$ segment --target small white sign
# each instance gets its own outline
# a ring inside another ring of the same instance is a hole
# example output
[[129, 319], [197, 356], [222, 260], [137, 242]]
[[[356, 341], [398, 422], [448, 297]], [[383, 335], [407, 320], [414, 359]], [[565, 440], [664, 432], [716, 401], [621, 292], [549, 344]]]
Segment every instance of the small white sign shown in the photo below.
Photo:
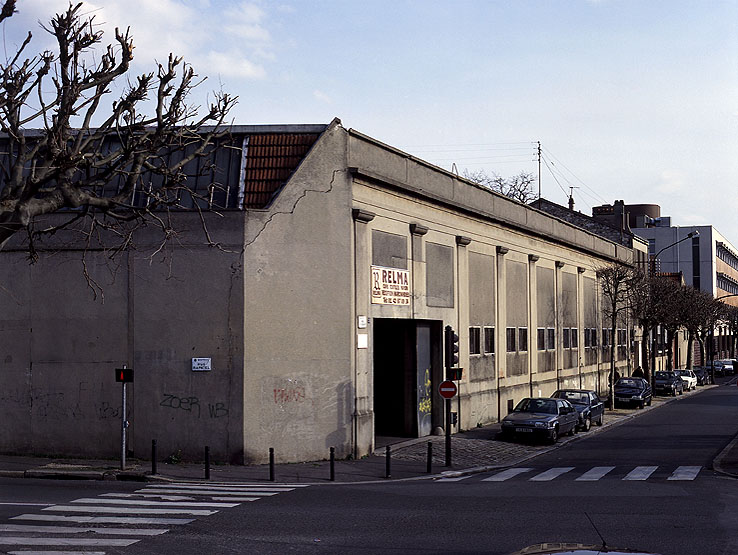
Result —
[[368, 334], [359, 333], [358, 335], [357, 333], [357, 348], [362, 349], [367, 349], [368, 347]]
[[211, 358], [192, 358], [192, 371], [211, 371]]
[[368, 322], [367, 316], [360, 315], [359, 317], [358, 315], [358, 328], [363, 329], [367, 328]]

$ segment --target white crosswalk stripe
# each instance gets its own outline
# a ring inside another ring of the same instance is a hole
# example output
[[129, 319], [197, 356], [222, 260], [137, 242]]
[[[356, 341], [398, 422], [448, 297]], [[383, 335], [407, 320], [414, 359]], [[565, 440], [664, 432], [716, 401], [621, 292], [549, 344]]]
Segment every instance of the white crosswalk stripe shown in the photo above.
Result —
[[[95, 548], [118, 548], [130, 546], [143, 539], [169, 532], [169, 527], [193, 522], [196, 517], [206, 517], [225, 509], [237, 507], [243, 502], [253, 502], [309, 485], [299, 484], [166, 483], [149, 485], [132, 493], [106, 493], [93, 497], [85, 497], [55, 505], [41, 505], [39, 514], [28, 513], [10, 517], [13, 524], [0, 522], [0, 552], [15, 553], [26, 555], [105, 555], [105, 551], [94, 551]], [[6, 546], [14, 546], [18, 551], [6, 551]], [[79, 537], [92, 533], [96, 537]]]
[[595, 467], [575, 479], [578, 481], [596, 481], [600, 479], [610, 472], [616, 468], [613, 466], [604, 466], [602, 467]]
[[531, 478], [530, 477], [530, 481], [550, 481], [564, 474], [569, 472], [576, 467], [559, 467], [557, 468], [553, 468], [543, 472]]
[[[541, 468], [537, 469], [529, 467], [513, 467], [481, 479], [480, 482], [504, 482], [517, 479], [525, 479], [532, 482], [550, 482], [555, 480], [570, 479], [580, 482], [594, 482], [604, 479], [615, 479], [627, 481], [645, 481], [651, 479], [665, 479], [664, 468], [660, 473], [654, 477], [660, 466], [639, 466], [627, 468], [627, 473], [624, 473], [626, 469], [622, 467], [619, 473], [615, 472], [618, 467], [614, 466], [596, 466], [588, 469], [573, 467], [555, 467], [547, 469]], [[703, 466], [684, 466], [677, 467], [666, 479], [670, 481], [691, 481], [696, 479]], [[477, 481], [472, 475], [453, 478], [448, 478], [436, 480], [438, 482], [447, 482], [467, 480], [472, 483]], [[538, 470], [538, 473], [531, 477], [521, 476]]]
[[674, 472], [667, 480], [678, 481], [676, 480], [685, 481], [694, 480], [697, 475], [700, 471], [702, 467], [700, 466], [679, 466]]
[[491, 477], [485, 479], [482, 481], [491, 481], [495, 482], [504, 481], [519, 475], [533, 470], [532, 468], [511, 468], [503, 471]]
[[657, 470], [658, 466], [638, 466], [624, 477], [623, 480], [630, 481], [642, 481], [646, 480]]

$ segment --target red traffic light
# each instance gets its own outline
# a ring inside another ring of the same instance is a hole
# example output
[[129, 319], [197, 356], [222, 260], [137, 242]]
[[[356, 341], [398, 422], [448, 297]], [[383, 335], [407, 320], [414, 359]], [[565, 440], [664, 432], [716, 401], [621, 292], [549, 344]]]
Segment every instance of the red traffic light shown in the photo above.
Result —
[[115, 370], [115, 381], [124, 383], [133, 382], [133, 368], [119, 368]]

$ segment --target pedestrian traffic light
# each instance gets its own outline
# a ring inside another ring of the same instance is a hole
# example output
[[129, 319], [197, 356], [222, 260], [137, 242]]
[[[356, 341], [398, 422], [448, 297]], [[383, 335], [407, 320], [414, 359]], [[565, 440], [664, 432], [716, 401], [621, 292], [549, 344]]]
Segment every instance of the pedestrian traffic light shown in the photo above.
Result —
[[115, 370], [115, 381], [124, 383], [133, 382], [133, 368], [119, 368]]
[[459, 338], [451, 326], [445, 326], [445, 364], [447, 368], [451, 368], [456, 367], [459, 361]]

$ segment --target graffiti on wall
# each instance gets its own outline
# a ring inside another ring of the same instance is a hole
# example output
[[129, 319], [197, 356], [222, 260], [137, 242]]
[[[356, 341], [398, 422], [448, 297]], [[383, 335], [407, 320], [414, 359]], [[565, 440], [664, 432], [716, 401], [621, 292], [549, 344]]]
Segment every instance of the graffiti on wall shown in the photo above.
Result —
[[[227, 404], [223, 402], [203, 403], [202, 406], [199, 398], [195, 396], [181, 396], [165, 393], [158, 406], [191, 414], [198, 418], [203, 416], [215, 419], [221, 418], [226, 416], [230, 413]], [[204, 411], [202, 407], [207, 407], [207, 411]]]

